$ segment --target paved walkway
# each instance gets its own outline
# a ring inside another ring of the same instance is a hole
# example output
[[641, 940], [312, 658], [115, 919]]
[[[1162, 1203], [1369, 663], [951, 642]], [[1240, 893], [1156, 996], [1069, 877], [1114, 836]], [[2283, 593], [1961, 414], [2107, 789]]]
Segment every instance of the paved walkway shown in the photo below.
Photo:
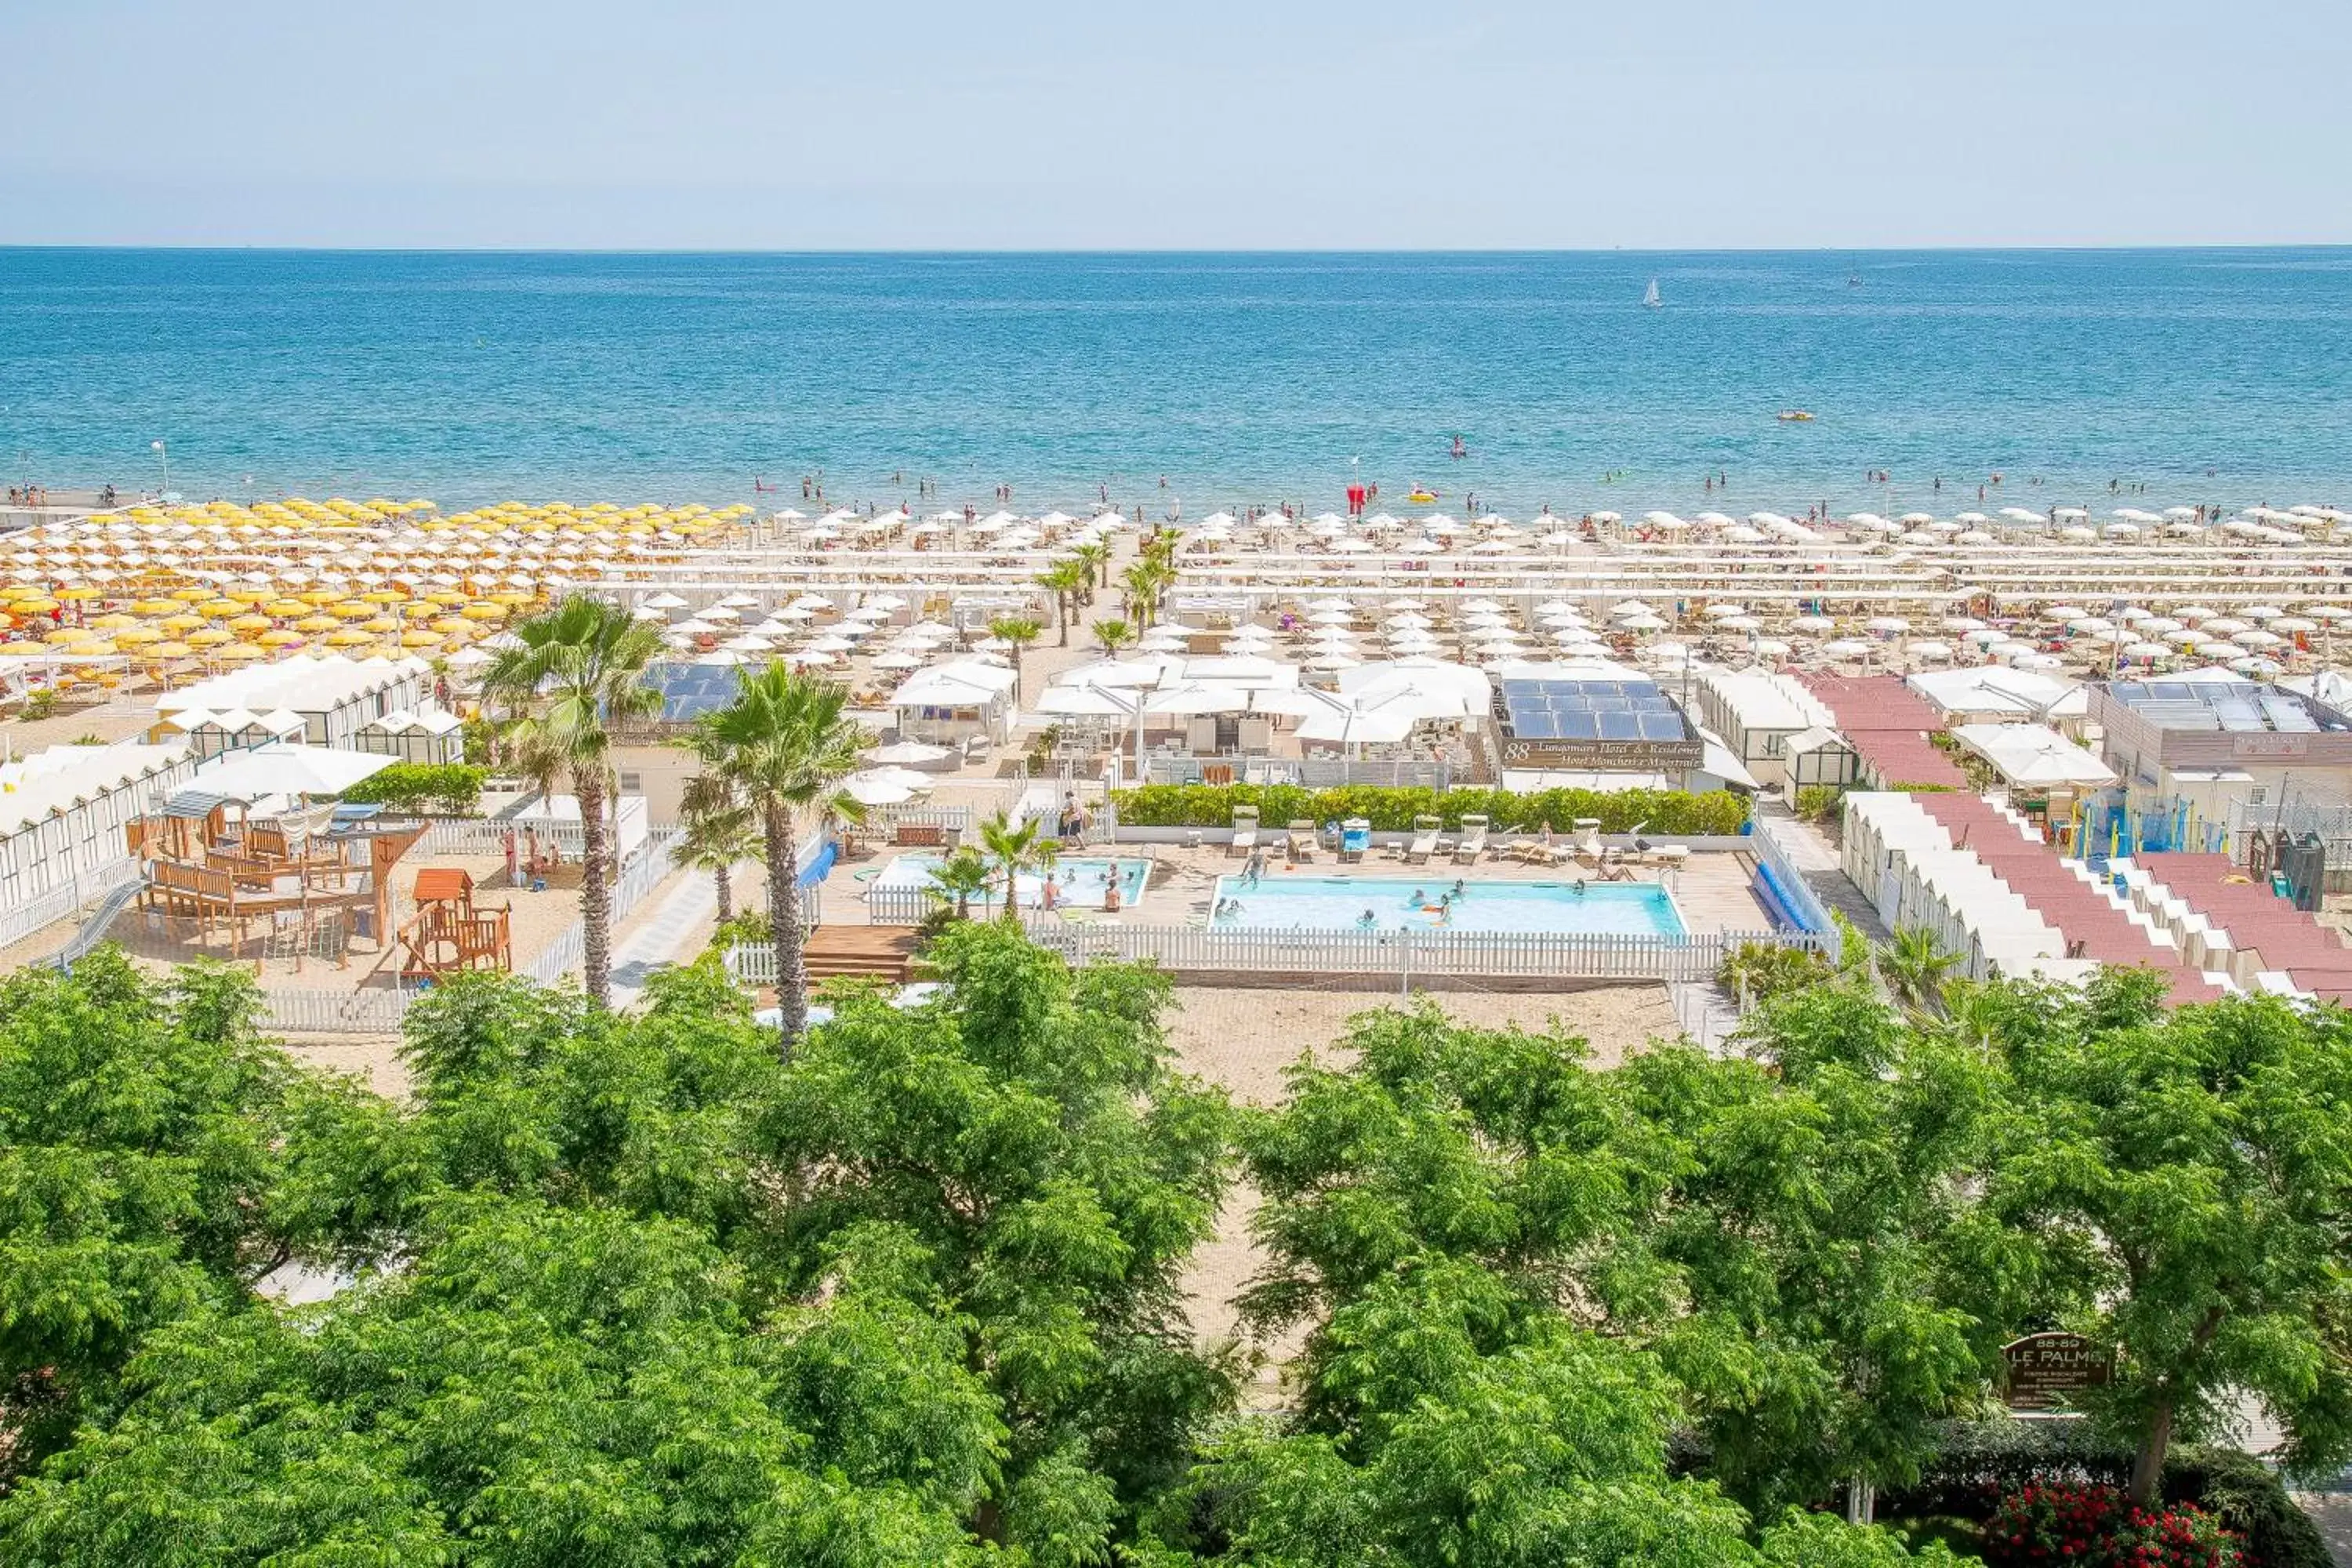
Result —
[[692, 872], [682, 877], [646, 915], [636, 921], [614, 951], [611, 979], [611, 1004], [615, 1012], [629, 1009], [640, 1000], [647, 976], [657, 967], [693, 957], [689, 949], [716, 915], [716, 889], [709, 873]]
[[2339, 1493], [2294, 1493], [2296, 1501], [2316, 1524], [2336, 1563], [2352, 1568], [2352, 1494]]

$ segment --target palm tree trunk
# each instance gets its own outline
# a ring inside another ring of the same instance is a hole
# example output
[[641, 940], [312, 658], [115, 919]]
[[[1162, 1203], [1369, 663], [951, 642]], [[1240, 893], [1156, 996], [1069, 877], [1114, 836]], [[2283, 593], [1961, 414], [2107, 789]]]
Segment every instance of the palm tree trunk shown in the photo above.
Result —
[[1066, 647], [1069, 645], [1069, 635], [1073, 608], [1071, 602], [1075, 597], [1074, 594], [1056, 593], [1057, 617], [1059, 621], [1059, 646]]
[[604, 780], [593, 771], [574, 778], [583, 835], [583, 880], [581, 897], [583, 927], [583, 979], [587, 994], [600, 1006], [609, 1006], [610, 933], [611, 891], [606, 880], [608, 849]]
[[713, 868], [717, 923], [723, 925], [732, 918], [731, 866], [720, 865]]
[[796, 848], [790, 806], [772, 800], [763, 812], [763, 829], [768, 849], [768, 878], [772, 937], [777, 956], [777, 984], [780, 1016], [780, 1060], [788, 1064], [807, 1023], [807, 974], [796, 892]]

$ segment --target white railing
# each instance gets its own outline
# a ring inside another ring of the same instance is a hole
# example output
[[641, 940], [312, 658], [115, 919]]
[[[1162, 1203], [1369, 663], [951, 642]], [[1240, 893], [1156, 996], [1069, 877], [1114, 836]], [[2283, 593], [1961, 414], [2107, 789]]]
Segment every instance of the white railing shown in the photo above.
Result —
[[395, 990], [371, 989], [355, 991], [263, 991], [264, 1026], [281, 1032], [324, 1034], [352, 1033], [397, 1033], [417, 993]]
[[1789, 913], [1809, 931], [1824, 934], [1835, 931], [1835, 922], [1776, 836], [1776, 824], [1759, 817], [1756, 820], [1750, 838], [1760, 863], [1770, 868], [1774, 888]]
[[[608, 931], [614, 931], [643, 899], [677, 869], [670, 856], [683, 830], [674, 828], [660, 830], [646, 840], [615, 882], [611, 892]], [[541, 984], [553, 985], [566, 973], [580, 967], [584, 959], [584, 920], [575, 920], [520, 973]]]
[[[1728, 932], [1664, 936], [1599, 933], [1243, 930], [1088, 924], [1024, 919], [1030, 940], [1073, 963], [1148, 961], [1172, 972], [1395, 975], [1402, 985], [1423, 977], [1525, 978], [1593, 981], [1694, 983], [1712, 980], [1729, 951], [1748, 942], [1822, 949], [1822, 938], [1794, 932]], [[729, 954], [729, 968], [747, 982], [772, 983], [776, 972], [771, 943], [737, 945]]]
[[142, 875], [140, 860], [125, 855], [90, 870], [73, 869], [66, 884], [53, 888], [0, 913], [0, 947], [9, 946], [59, 921], [69, 917], [91, 900], [103, 900], [119, 889], [138, 880]]

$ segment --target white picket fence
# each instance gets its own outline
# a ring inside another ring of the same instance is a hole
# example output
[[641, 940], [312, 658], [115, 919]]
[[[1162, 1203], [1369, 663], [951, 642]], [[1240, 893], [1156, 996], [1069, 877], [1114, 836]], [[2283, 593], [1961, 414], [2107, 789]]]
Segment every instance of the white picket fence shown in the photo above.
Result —
[[355, 991], [264, 991], [264, 1026], [276, 1031], [306, 1034], [398, 1033], [417, 992], [373, 989]]
[[122, 856], [89, 871], [76, 869], [64, 885], [51, 889], [0, 912], [0, 948], [14, 944], [54, 922], [69, 918], [86, 903], [102, 900], [119, 889], [140, 879], [142, 864], [135, 857]]
[[[1727, 932], [1664, 936], [1601, 933], [1265, 930], [1235, 930], [1114, 924], [1077, 924], [1024, 918], [1029, 939], [1073, 963], [1149, 961], [1170, 972], [1394, 975], [1402, 986], [1423, 977], [1516, 978], [1696, 984], [1712, 980], [1729, 951], [1748, 942], [1822, 949], [1822, 939], [1798, 932]], [[729, 967], [747, 982], [772, 983], [776, 970], [772, 944], [737, 945], [729, 955]]]

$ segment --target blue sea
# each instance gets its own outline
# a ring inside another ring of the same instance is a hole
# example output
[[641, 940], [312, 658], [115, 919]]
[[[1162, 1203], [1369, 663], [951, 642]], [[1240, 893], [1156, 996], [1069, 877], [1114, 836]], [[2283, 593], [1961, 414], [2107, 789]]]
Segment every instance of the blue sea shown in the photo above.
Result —
[[[919, 478], [956, 504], [1011, 484], [1016, 506], [1145, 503], [1151, 513], [1281, 499], [1335, 508], [1353, 476], [1398, 506], [1415, 485], [1506, 511], [1929, 507], [2052, 503], [2130, 493], [2161, 504], [2352, 500], [2352, 249], [1828, 253], [798, 255], [406, 253], [0, 248], [0, 467], [50, 488], [155, 489], [165, 440], [172, 489], [194, 497], [425, 495], [451, 506], [507, 498], [800, 502], [803, 478], [821, 478], [828, 501], [915, 500]], [[1640, 304], [1654, 277], [1664, 308]]]

